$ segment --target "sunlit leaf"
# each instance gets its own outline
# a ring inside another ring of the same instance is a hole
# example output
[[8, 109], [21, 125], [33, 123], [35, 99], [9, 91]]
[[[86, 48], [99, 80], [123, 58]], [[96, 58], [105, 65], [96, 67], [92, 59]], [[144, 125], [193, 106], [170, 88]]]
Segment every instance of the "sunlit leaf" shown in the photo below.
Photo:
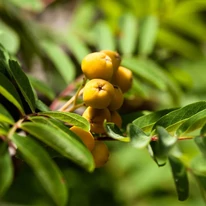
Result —
[[56, 68], [61, 75], [62, 77], [65, 81], [65, 83], [69, 83], [70, 82], [74, 79], [75, 75], [75, 67], [69, 56], [67, 56], [59, 46], [52, 42], [48, 41], [42, 41], [41, 44], [44, 50], [50, 59], [54, 64]]
[[131, 144], [135, 147], [138, 148], [142, 148], [146, 147], [149, 143], [151, 139], [151, 137], [147, 135], [138, 127], [134, 124], [129, 124], [128, 127], [128, 134], [131, 140]]
[[1, 81], [0, 88], [0, 94], [2, 95], [9, 101], [16, 106], [21, 113], [24, 114], [24, 110], [23, 109], [21, 100], [18, 93], [17, 92], [15, 88], [11, 82], [2, 74], [0, 72], [0, 83]]
[[67, 200], [68, 197], [66, 184], [62, 175], [61, 172], [57, 166], [52, 160], [44, 149], [36, 142], [30, 137], [28, 136], [21, 136], [17, 134], [12, 135], [12, 140], [17, 146], [17, 148], [21, 154], [21, 155], [26, 163], [32, 168], [35, 174], [39, 179], [42, 185], [57, 205], [61, 205], [63, 206], [66, 204]]
[[0, 197], [7, 191], [12, 182], [13, 178], [13, 170], [12, 161], [8, 150], [8, 146], [7, 143], [3, 142], [0, 142]]
[[13, 124], [14, 123], [14, 119], [13, 118], [10, 114], [2, 104], [0, 104], [0, 122], [5, 122], [11, 124]]
[[50, 111], [48, 112], [42, 112], [38, 114], [40, 114], [55, 118], [64, 122], [69, 123], [67, 124], [72, 125], [80, 127], [85, 130], [88, 131], [90, 130], [90, 125], [89, 123], [85, 118], [78, 114], [69, 112]]
[[149, 55], [153, 50], [156, 38], [156, 36], [158, 28], [158, 18], [155, 16], [149, 16], [145, 17], [140, 25], [139, 45], [139, 50], [140, 54], [145, 55]]
[[121, 21], [120, 28], [121, 26], [121, 31], [119, 40], [120, 48], [121, 52], [125, 55], [131, 55], [134, 51], [136, 49], [137, 43], [138, 25], [137, 18], [133, 15], [130, 13], [126, 13], [128, 14], [123, 15]]
[[58, 130], [54, 127], [39, 123], [34, 123], [28, 122], [23, 124], [22, 123], [21, 128], [34, 136], [64, 156], [70, 159], [79, 165], [83, 167], [89, 171], [93, 171], [94, 167], [93, 157], [92, 156], [88, 149], [79, 142], [71, 133], [70, 135], [60, 130]]
[[170, 156], [169, 159], [169, 161], [173, 175], [174, 182], [176, 187], [176, 190], [178, 195], [178, 199], [181, 201], [183, 201], [187, 199], [189, 194], [189, 184], [186, 169], [185, 167], [179, 159], [173, 156]]
[[28, 104], [32, 112], [36, 111], [35, 110], [35, 97], [30, 83], [28, 78], [19, 65], [16, 61], [10, 59], [9, 64], [11, 71], [11, 73], [22, 94], [24, 98]]
[[129, 142], [129, 140], [130, 142], [129, 137], [127, 137], [123, 136], [123, 135], [118, 126], [117, 126], [113, 123], [108, 122], [104, 122], [104, 127], [106, 131], [106, 132], [111, 138], [121, 141], [125, 142]]

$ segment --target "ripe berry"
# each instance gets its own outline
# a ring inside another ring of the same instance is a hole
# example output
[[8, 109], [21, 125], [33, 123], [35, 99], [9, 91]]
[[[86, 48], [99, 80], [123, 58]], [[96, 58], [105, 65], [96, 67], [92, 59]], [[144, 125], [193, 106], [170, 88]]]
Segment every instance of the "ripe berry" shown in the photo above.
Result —
[[107, 108], [103, 109], [96, 109], [92, 107], [87, 107], [87, 108], [82, 115], [83, 117], [87, 119], [90, 123], [91, 128], [90, 131], [98, 134], [105, 133], [105, 131], [103, 125], [104, 120], [111, 121], [111, 116], [110, 112]]
[[81, 67], [84, 74], [88, 79], [98, 79], [96, 78], [107, 80], [111, 80], [113, 73], [113, 67], [111, 58], [104, 53], [102, 52], [93, 52], [95, 53], [91, 53], [84, 57], [84, 58], [82, 61]]
[[99, 109], [103, 109], [109, 106], [114, 95], [115, 94], [113, 85], [109, 83], [110, 82], [100, 79], [92, 79], [85, 85], [83, 93], [83, 100], [86, 105], [95, 108]]

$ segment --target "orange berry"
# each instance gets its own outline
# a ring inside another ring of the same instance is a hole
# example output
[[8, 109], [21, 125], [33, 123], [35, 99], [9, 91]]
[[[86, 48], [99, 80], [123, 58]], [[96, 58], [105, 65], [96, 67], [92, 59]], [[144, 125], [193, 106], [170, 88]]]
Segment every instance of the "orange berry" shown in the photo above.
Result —
[[75, 126], [71, 127], [70, 130], [76, 134], [78, 136], [79, 136], [82, 141], [87, 148], [91, 151], [93, 150], [95, 144], [93, 135], [91, 133], [84, 130], [79, 127]]
[[107, 146], [104, 142], [100, 141], [95, 141], [95, 145], [93, 150], [92, 151], [93, 159], [94, 157], [95, 167], [97, 168], [101, 167], [105, 165], [109, 158], [109, 151]]
[[112, 86], [114, 87], [114, 94], [112, 98], [111, 102], [108, 107], [109, 110], [112, 111], [118, 110], [122, 105], [124, 100], [124, 97], [122, 92], [120, 88], [116, 85]]
[[111, 122], [115, 123], [120, 129], [122, 126], [122, 119], [118, 112], [116, 111], [111, 111]]
[[83, 61], [82, 59], [81, 67], [84, 74], [88, 79], [98, 79], [111, 80], [113, 73], [113, 67], [111, 58], [104, 53], [102, 52], [93, 52], [95, 53], [91, 53], [84, 57]]
[[131, 88], [132, 84], [132, 72], [128, 69], [124, 67], [120, 66], [117, 71], [118, 72], [114, 73], [112, 81], [113, 84], [118, 85], [121, 89], [124, 94], [126, 92]]
[[103, 125], [104, 120], [106, 119], [108, 122], [111, 121], [111, 116], [110, 112], [107, 108], [103, 109], [96, 109], [92, 107], [87, 107], [87, 108], [82, 115], [85, 118], [90, 122], [90, 127], [91, 127], [90, 131], [96, 133], [100, 134], [105, 132]]
[[115, 93], [114, 86], [107, 81], [100, 79], [92, 79], [85, 85], [83, 93], [83, 100], [86, 105], [89, 106], [94, 107], [92, 108], [102, 109], [107, 108], [110, 103]]

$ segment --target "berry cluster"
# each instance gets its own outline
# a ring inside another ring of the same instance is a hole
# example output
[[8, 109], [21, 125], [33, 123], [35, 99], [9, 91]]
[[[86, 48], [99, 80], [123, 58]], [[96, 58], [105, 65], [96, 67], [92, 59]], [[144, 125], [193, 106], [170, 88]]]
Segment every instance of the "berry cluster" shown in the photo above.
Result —
[[90, 123], [91, 128], [90, 133], [84, 131], [80, 128], [72, 127], [71, 130], [81, 137], [84, 144], [86, 145], [93, 155], [96, 167], [100, 167], [104, 165], [107, 161], [109, 156], [109, 152], [107, 147], [105, 143], [101, 141], [94, 140], [92, 133], [103, 135], [105, 132], [103, 125], [104, 120], [107, 120], [107, 122], [114, 122], [120, 129], [122, 124], [122, 119], [117, 110], [122, 106], [124, 99], [123, 93], [127, 92], [130, 88], [132, 84], [132, 72], [124, 67], [120, 66], [121, 60], [120, 55], [116, 52], [108, 50], [101, 50], [103, 51], [91, 53], [84, 57], [81, 66], [83, 72], [85, 76], [89, 80], [86, 84], [83, 91], [83, 99], [84, 103], [87, 107], [83, 113], [82, 116], [87, 119]]

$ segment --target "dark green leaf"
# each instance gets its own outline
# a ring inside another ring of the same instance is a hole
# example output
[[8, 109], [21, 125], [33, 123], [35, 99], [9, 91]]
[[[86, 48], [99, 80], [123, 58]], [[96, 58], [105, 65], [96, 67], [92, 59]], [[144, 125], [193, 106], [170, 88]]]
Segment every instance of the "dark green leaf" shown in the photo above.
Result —
[[109, 49], [111, 50], [115, 50], [115, 40], [112, 34], [112, 32], [108, 25], [104, 22], [100, 22], [102, 21], [98, 22], [95, 29], [96, 29], [96, 42], [99, 50]]
[[46, 115], [46, 116], [55, 118], [64, 122], [68, 123], [68, 124], [80, 127], [85, 130], [88, 131], [90, 130], [90, 125], [88, 121], [83, 117], [78, 114], [69, 112], [50, 111], [46, 112], [42, 112], [38, 114], [42, 115]]
[[58, 130], [54, 127], [50, 126], [40, 123], [34, 123], [28, 122], [23, 124], [22, 123], [21, 128], [34, 136], [64, 156], [70, 159], [79, 165], [83, 167], [89, 171], [93, 171], [94, 169], [94, 165], [93, 158], [91, 154], [85, 146], [81, 144], [77, 139], [76, 141], [76, 136], [72, 133], [67, 135], [64, 131]]
[[33, 87], [38, 91], [44, 95], [50, 100], [53, 100], [55, 98], [55, 94], [53, 90], [45, 83], [39, 80], [38, 79], [31, 76], [29, 76], [29, 79]]
[[206, 123], [202, 128], [200, 132], [200, 135], [206, 137]]
[[[201, 101], [193, 103], [181, 108], [171, 112], [167, 114], [158, 120], [153, 127], [154, 128], [158, 125], [163, 127], [168, 129], [166, 130], [170, 131], [170, 130], [174, 131], [175, 127], [177, 127], [182, 123], [197, 113], [205, 109], [206, 109], [206, 101]], [[173, 129], [170, 129], [171, 128]]]
[[68, 196], [67, 192], [67, 188], [62, 175], [61, 172], [57, 166], [52, 160], [44, 149], [31, 138], [28, 136], [21, 136], [17, 134], [12, 135], [12, 140], [17, 146], [17, 147], [26, 163], [31, 167], [36, 175], [39, 179], [45, 189], [57, 205], [62, 206], [66, 204]]
[[14, 123], [14, 119], [13, 118], [10, 114], [2, 104], [0, 104], [0, 122], [5, 122], [11, 124], [13, 124]]
[[140, 54], [145, 55], [149, 55], [153, 50], [156, 38], [156, 36], [158, 28], [158, 18], [155, 16], [147, 16], [143, 21], [140, 27], [139, 44], [139, 50]]
[[204, 110], [203, 110], [195, 114], [187, 120], [181, 125], [180, 126], [177, 130], [176, 133], [178, 136], [183, 135], [183, 134], [191, 132], [202, 127], [206, 122], [206, 109]]
[[133, 124], [140, 128], [144, 131], [149, 132], [152, 128], [152, 127], [155, 123], [156, 122], [163, 116], [174, 110], [175, 109], [164, 109], [166, 110], [161, 110], [156, 112], [152, 112], [146, 115], [144, 115], [138, 118], [133, 121]]
[[139, 148], [145, 148], [149, 143], [151, 139], [151, 137], [147, 135], [138, 127], [134, 124], [129, 124], [128, 127], [128, 134], [131, 140], [131, 143], [134, 147]]
[[8, 146], [7, 143], [3, 142], [0, 142], [0, 196], [2, 196], [7, 190], [11, 184], [12, 183], [13, 175], [13, 168], [11, 158], [8, 150]]
[[123, 135], [118, 126], [117, 127], [114, 123], [104, 122], [104, 127], [107, 133], [111, 138], [121, 141], [125, 142], [129, 142], [129, 137], [127, 137], [123, 136]]
[[137, 18], [133, 15], [131, 13], [127, 13], [129, 14], [126, 14], [122, 17], [121, 26], [120, 44], [120, 48], [121, 52], [125, 55], [131, 55], [134, 51], [136, 49], [137, 41], [138, 25]]
[[48, 56], [54, 64], [56, 68], [61, 75], [62, 77], [65, 81], [65, 83], [69, 83], [70, 82], [74, 79], [75, 75], [75, 67], [72, 61], [71, 60], [59, 46], [52, 42], [48, 41], [43, 41], [45, 42], [41, 42], [43, 48]]
[[0, 73], [0, 83], [1, 81], [0, 88], [0, 94], [2, 95], [9, 101], [16, 106], [21, 113], [22, 114], [24, 114], [24, 110], [23, 109], [21, 100], [18, 93], [13, 85], [4, 75]]
[[45, 112], [50, 110], [50, 108], [40, 100], [38, 100], [40, 99], [36, 100], [36, 109], [38, 109], [40, 111]]
[[189, 184], [186, 169], [185, 167], [179, 159], [173, 156], [170, 156], [169, 158], [169, 162], [172, 170], [174, 182], [176, 187], [176, 190], [178, 195], [178, 199], [181, 201], [183, 201], [187, 199], [189, 194]]
[[204, 156], [206, 157], [206, 137], [200, 136], [198, 136], [194, 138], [194, 140], [197, 145]]
[[10, 59], [9, 64], [11, 71], [13, 77], [20, 90], [22, 94], [29, 106], [32, 112], [36, 111], [35, 110], [35, 97], [30, 83], [28, 78], [19, 65], [16, 61]]

